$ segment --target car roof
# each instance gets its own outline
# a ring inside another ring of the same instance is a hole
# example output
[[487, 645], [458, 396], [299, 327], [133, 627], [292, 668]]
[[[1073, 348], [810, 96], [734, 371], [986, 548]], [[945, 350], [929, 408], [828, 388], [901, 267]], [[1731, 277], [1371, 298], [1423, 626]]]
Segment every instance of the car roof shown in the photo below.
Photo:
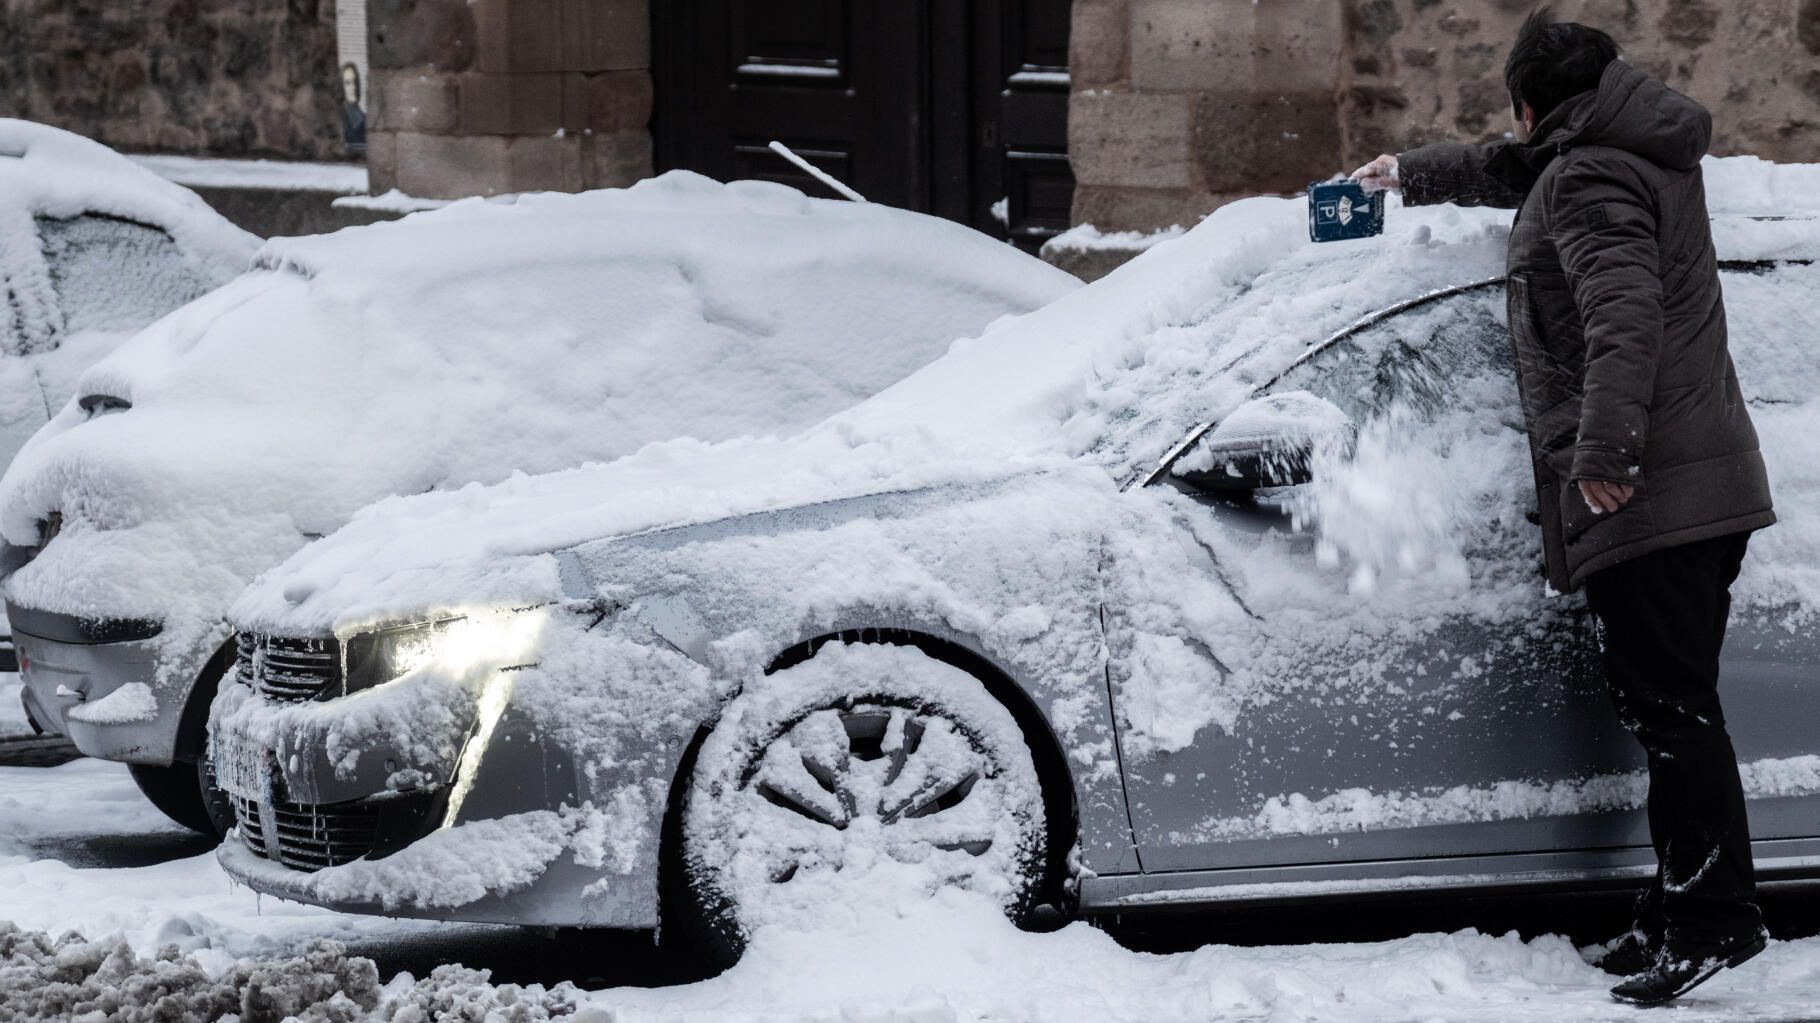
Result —
[[[1383, 236], [1334, 244], [1313, 244], [1307, 239], [1305, 199], [1260, 197], [1227, 204], [1178, 239], [1160, 243], [1106, 277], [1025, 317], [1002, 323], [871, 399], [833, 418], [851, 430], [922, 429], [964, 445], [988, 439], [1004, 453], [1027, 455], [1039, 451], [1085, 457], [1123, 477], [1154, 464], [1196, 424], [1218, 418], [1321, 341], [1360, 319], [1439, 290], [1502, 277], [1511, 211], [1444, 206], [1391, 208]], [[1705, 163], [1715, 244], [1723, 261], [1798, 260], [1820, 257], [1820, 165], [1781, 165], [1751, 157], [1709, 158]]]
[[54, 127], [18, 119], [0, 118], [0, 253], [6, 250], [5, 236], [21, 230], [34, 217], [65, 219], [85, 214], [98, 214], [127, 220], [160, 229], [170, 235], [180, 249], [210, 280], [223, 280], [246, 269], [260, 240], [217, 214], [193, 192], [164, 179], [100, 143]]

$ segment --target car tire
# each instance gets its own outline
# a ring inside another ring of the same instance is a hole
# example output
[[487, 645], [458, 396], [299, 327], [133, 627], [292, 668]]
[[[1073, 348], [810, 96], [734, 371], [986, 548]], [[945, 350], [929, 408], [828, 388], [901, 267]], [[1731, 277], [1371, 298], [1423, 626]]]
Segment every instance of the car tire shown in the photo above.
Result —
[[204, 760], [192, 763], [178, 762], [168, 765], [130, 764], [129, 770], [137, 786], [153, 805], [174, 822], [202, 834], [222, 838], [234, 824], [233, 810], [226, 794], [213, 785], [213, 773]]
[[1046, 890], [1047, 832], [1044, 795], [1033, 756], [1013, 715], [974, 676], [909, 645], [829, 643], [805, 661], [761, 678], [732, 700], [697, 751], [675, 834], [681, 848], [672, 859], [683, 911], [665, 926], [681, 928], [680, 941], [721, 968], [736, 961], [754, 927], [792, 913], [790, 885], [808, 893], [853, 863], [917, 864], [911, 871], [877, 875], [892, 883], [973, 889], [994, 898], [1014, 921], [1023, 923]]

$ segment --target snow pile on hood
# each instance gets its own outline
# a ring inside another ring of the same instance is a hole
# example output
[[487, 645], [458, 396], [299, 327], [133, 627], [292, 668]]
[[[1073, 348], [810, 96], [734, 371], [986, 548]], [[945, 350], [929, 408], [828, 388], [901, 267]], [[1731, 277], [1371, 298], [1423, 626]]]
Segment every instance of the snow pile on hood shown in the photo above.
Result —
[[[761, 509], [989, 476], [1010, 468], [1079, 459], [1125, 480], [1146, 469], [1199, 422], [1221, 418], [1282, 372], [1310, 346], [1375, 310], [1434, 290], [1502, 275], [1510, 212], [1444, 207], [1393, 208], [1384, 235], [1340, 246], [1309, 243], [1302, 199], [1256, 198], [1228, 204], [1179, 239], [1161, 243], [1108, 276], [1025, 316], [1001, 322], [883, 392], [793, 439], [657, 445], [613, 464], [480, 490], [390, 501], [366, 510], [348, 530], [311, 547], [248, 592], [234, 613], [241, 621], [315, 631], [413, 611], [465, 589], [477, 600], [548, 594], [553, 571], [526, 563], [524, 580], [500, 574], [497, 559], [655, 527], [702, 521]], [[1794, 192], [1804, 169], [1735, 158], [1706, 161], [1719, 183], [1711, 198], [1725, 260], [1820, 256], [1820, 189], [1782, 211], [1815, 213], [1810, 220], [1755, 221], [1761, 187]], [[1361, 535], [1354, 548], [1383, 546]]]
[[471, 201], [389, 223], [267, 244], [257, 270], [158, 323], [83, 376], [79, 391], [130, 401], [130, 411], [91, 418], [72, 403], [30, 443], [0, 483], [0, 531], [12, 544], [37, 544], [40, 521], [61, 511], [63, 534], [8, 582], [9, 597], [31, 606], [87, 615], [166, 618], [171, 641], [195, 645], [247, 580], [375, 499], [553, 470], [623, 454], [656, 439], [681, 435], [712, 439], [801, 427], [890, 383], [1001, 316], [1034, 308], [1078, 285], [1073, 278], [965, 227], [884, 207], [817, 200], [763, 181], [723, 185], [680, 171], [622, 190], [520, 197], [515, 203]]

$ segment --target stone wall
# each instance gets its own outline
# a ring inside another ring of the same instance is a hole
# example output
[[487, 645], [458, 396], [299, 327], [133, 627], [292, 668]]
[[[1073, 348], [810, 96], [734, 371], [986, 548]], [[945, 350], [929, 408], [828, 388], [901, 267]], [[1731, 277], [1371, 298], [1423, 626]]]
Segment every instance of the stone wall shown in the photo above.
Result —
[[167, 151], [193, 155], [274, 157], [292, 159], [346, 159], [341, 140], [342, 110], [332, 0], [0, 0], [0, 114], [54, 124], [123, 149]]
[[[1502, 84], [1503, 58], [1531, 0], [1076, 0], [1072, 49], [1074, 91], [1070, 109], [1070, 149], [1078, 182], [1074, 218], [1108, 230], [1145, 230], [1191, 221], [1225, 201], [1244, 194], [1298, 191], [1305, 183], [1378, 154], [1440, 139], [1480, 140], [1510, 128], [1508, 95]], [[1751, 153], [1782, 161], [1820, 161], [1820, 0], [1558, 0], [1557, 16], [1596, 25], [1613, 34], [1627, 58], [1709, 105], [1715, 116], [1715, 154]]]
[[374, 192], [396, 187], [411, 195], [434, 198], [546, 189], [575, 190], [628, 184], [652, 172], [650, 123], [652, 103], [648, 0], [369, 0], [369, 58], [373, 81], [368, 160]]

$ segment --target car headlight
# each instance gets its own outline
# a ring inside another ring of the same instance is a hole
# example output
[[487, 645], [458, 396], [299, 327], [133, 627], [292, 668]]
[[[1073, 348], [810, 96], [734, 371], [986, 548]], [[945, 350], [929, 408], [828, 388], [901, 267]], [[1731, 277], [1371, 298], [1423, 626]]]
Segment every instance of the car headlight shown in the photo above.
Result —
[[390, 628], [356, 635], [347, 641], [346, 656], [345, 692], [352, 693], [385, 684], [435, 660], [439, 648], [455, 625], [465, 620], [459, 616]]
[[528, 608], [502, 612], [482, 611], [359, 634], [346, 641], [344, 692], [351, 693], [385, 684], [416, 670], [432, 666], [458, 676], [478, 671], [523, 669], [532, 665], [546, 615], [543, 608]]

